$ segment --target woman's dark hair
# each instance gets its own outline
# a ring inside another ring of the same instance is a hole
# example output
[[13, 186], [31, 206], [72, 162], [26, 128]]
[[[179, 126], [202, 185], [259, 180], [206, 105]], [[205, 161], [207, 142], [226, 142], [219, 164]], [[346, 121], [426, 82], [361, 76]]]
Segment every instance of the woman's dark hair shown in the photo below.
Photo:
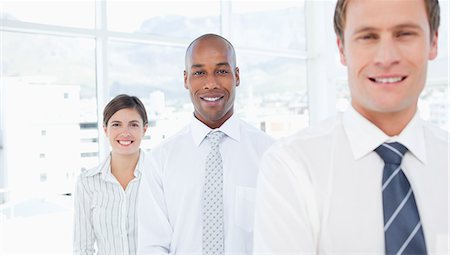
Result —
[[107, 126], [109, 119], [118, 111], [122, 109], [130, 109], [128, 108], [136, 109], [140, 116], [141, 116], [144, 125], [148, 124], [148, 120], [146, 111], [144, 106], [140, 99], [135, 96], [130, 96], [126, 94], [120, 94], [111, 100], [105, 107], [103, 113], [103, 126]]

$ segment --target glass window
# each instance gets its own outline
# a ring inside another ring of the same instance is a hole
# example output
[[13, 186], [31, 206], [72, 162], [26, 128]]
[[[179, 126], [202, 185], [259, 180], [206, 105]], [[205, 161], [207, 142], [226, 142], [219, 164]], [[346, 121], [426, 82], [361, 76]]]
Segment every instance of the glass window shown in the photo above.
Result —
[[179, 130], [189, 118], [193, 108], [190, 105], [190, 99], [187, 91], [184, 87], [183, 77], [185, 49], [175, 47], [143, 44], [138, 43], [110, 42], [109, 47], [110, 52], [108, 81], [110, 85], [110, 98], [122, 93], [125, 93], [137, 96], [144, 102], [149, 118], [149, 129], [146, 136], [142, 142], [142, 148], [149, 149], [153, 147], [165, 138]]
[[205, 33], [220, 33], [220, 1], [215, 0], [213, 1], [108, 1], [107, 4], [108, 29], [115, 31], [134, 33], [140, 33], [159, 36], [165, 36], [178, 39], [186, 43], [198, 36]]
[[284, 50], [300, 50], [302, 51], [306, 49], [305, 30], [304, 1], [232, 1], [231, 33], [235, 46], [244, 47]]
[[[69, 194], [73, 192], [76, 177], [82, 168], [90, 168], [97, 164], [99, 160], [86, 161], [83, 157], [85, 146], [97, 139], [97, 133], [85, 134], [84, 126], [88, 123], [96, 123], [95, 41], [91, 39], [41, 35], [11, 32], [2, 32], [2, 74], [1, 113], [5, 153], [2, 165], [6, 171], [7, 185], [4, 192], [8, 197], [8, 202], [0, 207], [1, 230], [8, 234], [2, 236], [3, 252], [45, 253], [66, 251], [71, 246], [72, 210], [73, 203]], [[91, 148], [93, 152], [98, 152], [97, 148]]]
[[236, 112], [247, 121], [258, 127], [274, 137], [286, 136], [307, 126], [309, 121], [308, 108], [308, 102], [306, 80], [306, 62], [300, 59], [275, 56], [254, 53], [250, 53], [236, 49], [241, 80], [240, 85], [237, 89], [236, 108]]
[[14, 20], [52, 25], [86, 28], [95, 28], [95, 0], [71, 1], [20, 0], [18, 1], [2, 1], [0, 18], [10, 20]]
[[[0, 128], [3, 148], [0, 152], [0, 238], [2, 242], [0, 253], [70, 253], [73, 216], [73, 202], [69, 194], [73, 191], [75, 179], [79, 172], [98, 165], [98, 135], [104, 135], [97, 125], [97, 107], [96, 76], [96, 64], [106, 67], [106, 84], [99, 84], [101, 91], [105, 85], [110, 93], [103, 102], [120, 93], [136, 95], [142, 99], [148, 111], [150, 127], [141, 147], [149, 150], [185, 125], [191, 117], [193, 110], [188, 91], [183, 87], [184, 53], [189, 42], [203, 33], [223, 34], [235, 44], [242, 76], [236, 99], [236, 112], [250, 123], [277, 137], [286, 135], [307, 125], [308, 119], [306, 76], [306, 62], [295, 54], [305, 55], [304, 2], [256, 2], [252, 3], [224, 1], [106, 1], [107, 10], [94, 10], [105, 6], [93, 0], [77, 1], [64, 1], [1, 1], [1, 20], [28, 22], [37, 26], [30, 26], [31, 33], [19, 33], [24, 25], [19, 22], [8, 22], [8, 33], [1, 27], [1, 66], [2, 86], [0, 92]], [[71, 27], [93, 29], [96, 21], [106, 18], [94, 15], [106, 13], [107, 31], [80, 30], [76, 33], [88, 33], [85, 38], [46, 35], [45, 27], [38, 24], [56, 25], [60, 35], [73, 33]], [[107, 39], [106, 53], [108, 63], [102, 63], [103, 58], [96, 59], [96, 38]], [[145, 34], [138, 43], [131, 43], [135, 39], [132, 34]], [[270, 50], [261, 52], [261, 48]]]

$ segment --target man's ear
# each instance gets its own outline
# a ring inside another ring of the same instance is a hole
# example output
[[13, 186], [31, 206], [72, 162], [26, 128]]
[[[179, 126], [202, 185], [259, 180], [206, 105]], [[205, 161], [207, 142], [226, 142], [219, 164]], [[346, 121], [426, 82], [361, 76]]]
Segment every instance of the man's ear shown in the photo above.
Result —
[[236, 86], [236, 87], [240, 85], [240, 78], [239, 67], [236, 67], [235, 70]]
[[187, 90], [188, 88], [187, 83], [188, 75], [185, 69], [184, 71], [184, 86]]
[[438, 51], [438, 32], [436, 31], [431, 40], [429, 56], [428, 58], [429, 60], [433, 60], [437, 57]]
[[340, 62], [344, 65], [346, 65], [346, 60], [344, 52], [344, 43], [342, 39], [338, 36], [336, 40], [337, 40], [337, 44], [339, 52], [340, 58]]

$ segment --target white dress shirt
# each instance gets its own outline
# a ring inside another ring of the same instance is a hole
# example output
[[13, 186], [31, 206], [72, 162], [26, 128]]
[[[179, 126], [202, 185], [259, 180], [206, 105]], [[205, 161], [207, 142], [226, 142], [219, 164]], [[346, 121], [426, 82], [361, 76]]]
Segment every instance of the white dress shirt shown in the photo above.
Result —
[[130, 181], [125, 190], [118, 181], [112, 174], [110, 164], [111, 156], [108, 156], [98, 167], [82, 172], [78, 178], [75, 195], [74, 236], [73, 249], [74, 247], [74, 254], [94, 254], [94, 242], [98, 249], [97, 255], [110, 255], [114, 254], [121, 255], [132, 255], [136, 254], [137, 242], [137, 214], [136, 210], [139, 185], [145, 156], [144, 152], [140, 149], [140, 156], [134, 174], [135, 178]]
[[433, 127], [426, 123], [416, 114], [400, 135], [393, 137], [388, 136], [352, 108], [345, 113], [282, 140], [267, 151], [263, 159], [257, 187], [254, 243], [255, 253], [276, 254], [384, 254], [384, 228], [381, 187], [384, 162], [373, 150], [385, 142], [400, 142], [409, 149], [402, 160], [402, 168], [410, 183], [415, 196], [423, 227], [427, 248], [429, 254], [448, 254], [449, 222], [449, 200], [448, 187], [449, 183], [448, 152], [448, 133]]
[[[138, 212], [139, 218], [138, 237], [138, 254], [202, 254], [202, 196], [204, 181], [206, 157], [210, 149], [209, 143], [203, 139], [212, 130], [194, 117], [192, 123], [151, 151], [148, 164], [142, 178], [140, 190]], [[224, 237], [225, 253], [230, 254], [247, 254], [252, 253], [253, 237], [254, 196], [260, 159], [264, 152], [273, 142], [272, 138], [254, 127], [242, 121], [233, 115], [218, 129], [226, 134], [219, 146], [223, 164]]]

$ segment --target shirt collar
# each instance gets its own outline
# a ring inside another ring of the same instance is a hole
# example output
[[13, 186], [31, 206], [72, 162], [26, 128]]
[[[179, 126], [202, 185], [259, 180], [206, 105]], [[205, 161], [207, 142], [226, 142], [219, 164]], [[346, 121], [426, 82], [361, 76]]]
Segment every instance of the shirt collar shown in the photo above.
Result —
[[140, 153], [138, 161], [134, 172], [134, 176], [136, 177], [140, 177], [143, 171], [145, 153], [144, 152], [142, 149], [138, 149], [140, 150]]
[[[111, 152], [104, 161], [89, 174], [89, 176], [94, 176], [92, 175], [100, 174], [102, 179], [105, 180], [114, 181], [114, 178], [111, 171]], [[140, 177], [142, 173], [143, 164], [145, 155], [142, 149], [140, 149], [140, 153], [138, 162], [134, 171], [134, 176], [136, 177]]]
[[[195, 146], [199, 146], [210, 131], [211, 133], [212, 129], [199, 120], [193, 115], [190, 127]], [[240, 140], [240, 123], [238, 118], [233, 114], [230, 118], [223, 123], [219, 128], [213, 129], [215, 130], [219, 130], [226, 134], [226, 136], [239, 142]]]
[[357, 160], [370, 153], [384, 142], [398, 142], [403, 144], [417, 158], [424, 163], [426, 163], [425, 143], [423, 131], [423, 123], [417, 111], [412, 119], [404, 129], [398, 136], [391, 137], [387, 135], [381, 130], [355, 110], [353, 107], [349, 107], [343, 116], [343, 121], [344, 129], [349, 140], [354, 159]]
[[399, 135], [395, 141], [400, 143], [407, 147], [410, 152], [423, 163], [425, 164], [427, 160], [426, 155], [425, 145], [424, 124], [423, 120], [419, 116], [418, 110], [415, 115], [404, 129]]

